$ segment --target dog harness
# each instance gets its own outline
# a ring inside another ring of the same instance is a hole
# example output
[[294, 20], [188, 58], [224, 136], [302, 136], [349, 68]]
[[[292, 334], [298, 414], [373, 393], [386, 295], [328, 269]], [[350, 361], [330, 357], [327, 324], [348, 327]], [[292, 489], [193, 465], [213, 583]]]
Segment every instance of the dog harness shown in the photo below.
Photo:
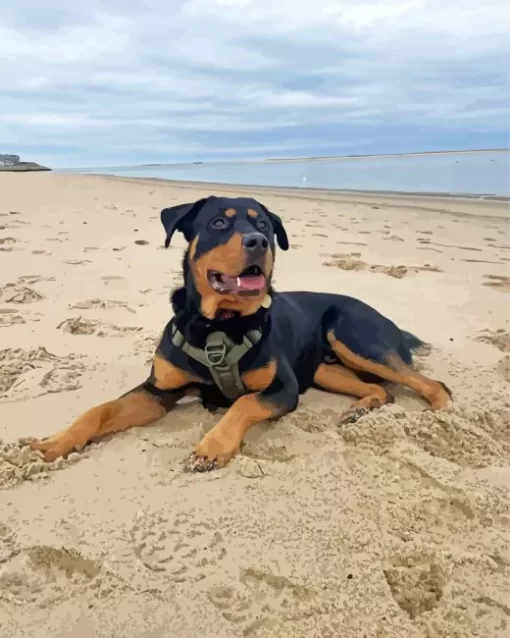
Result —
[[184, 336], [174, 324], [172, 332], [172, 343], [186, 354], [208, 368], [213, 380], [224, 396], [233, 401], [240, 397], [246, 392], [239, 370], [239, 362], [246, 353], [259, 342], [262, 336], [262, 330], [251, 330], [243, 338], [242, 343], [236, 345], [226, 333], [219, 331], [214, 332], [208, 335], [204, 349], [193, 346], [185, 340]]

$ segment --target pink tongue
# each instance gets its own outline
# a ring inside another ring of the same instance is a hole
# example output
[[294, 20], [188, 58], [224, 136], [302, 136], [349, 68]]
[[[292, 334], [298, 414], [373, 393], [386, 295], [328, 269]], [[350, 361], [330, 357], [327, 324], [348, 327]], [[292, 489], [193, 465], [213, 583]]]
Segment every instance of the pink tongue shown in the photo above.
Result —
[[264, 275], [259, 275], [255, 276], [241, 276], [237, 278], [236, 282], [239, 289], [249, 291], [260, 290], [264, 287], [265, 281]]

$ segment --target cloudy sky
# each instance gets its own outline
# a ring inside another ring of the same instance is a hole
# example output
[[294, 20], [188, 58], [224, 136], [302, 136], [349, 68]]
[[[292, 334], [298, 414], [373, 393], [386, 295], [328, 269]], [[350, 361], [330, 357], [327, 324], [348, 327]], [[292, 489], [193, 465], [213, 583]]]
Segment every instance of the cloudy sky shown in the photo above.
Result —
[[44, 0], [0, 3], [0, 152], [10, 152], [56, 167], [105, 166], [155, 162], [456, 149], [509, 147], [508, 133], [510, 1], [500, 0], [378, 0], [96, 0], [79, 2]]

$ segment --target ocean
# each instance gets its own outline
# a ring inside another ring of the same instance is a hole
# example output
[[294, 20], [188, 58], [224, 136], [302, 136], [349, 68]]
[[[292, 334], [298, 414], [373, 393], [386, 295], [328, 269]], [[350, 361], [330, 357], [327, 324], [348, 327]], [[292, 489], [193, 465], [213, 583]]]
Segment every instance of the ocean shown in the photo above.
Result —
[[76, 172], [184, 181], [233, 184], [256, 186], [288, 187], [342, 190], [396, 192], [409, 193], [463, 195], [482, 197], [510, 197], [510, 151], [478, 151], [465, 153], [460, 152], [351, 158], [253, 161], [239, 162], [214, 162], [114, 167], [103, 167], [92, 169], [76, 169]]

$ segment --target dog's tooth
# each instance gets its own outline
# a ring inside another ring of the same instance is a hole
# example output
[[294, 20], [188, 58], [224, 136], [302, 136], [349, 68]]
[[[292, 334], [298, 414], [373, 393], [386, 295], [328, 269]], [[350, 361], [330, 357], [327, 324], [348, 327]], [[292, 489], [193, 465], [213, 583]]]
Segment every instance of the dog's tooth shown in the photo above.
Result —
[[238, 287], [242, 287], [242, 282], [241, 277], [237, 277], [236, 282], [236, 283]]

